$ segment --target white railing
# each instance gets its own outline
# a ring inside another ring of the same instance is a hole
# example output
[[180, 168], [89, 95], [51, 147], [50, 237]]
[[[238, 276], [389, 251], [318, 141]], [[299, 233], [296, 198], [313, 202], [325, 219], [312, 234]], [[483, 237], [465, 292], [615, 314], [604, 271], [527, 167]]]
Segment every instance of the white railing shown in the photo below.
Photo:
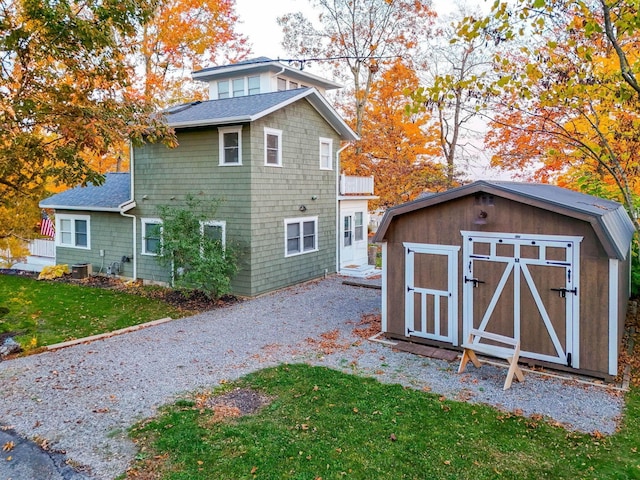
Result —
[[36, 239], [29, 242], [29, 247], [30, 255], [35, 256], [44, 257], [55, 258], [55, 246], [53, 240]]
[[366, 177], [349, 176], [342, 174], [340, 176], [340, 195], [361, 194], [367, 194], [372, 195], [374, 192], [374, 176]]

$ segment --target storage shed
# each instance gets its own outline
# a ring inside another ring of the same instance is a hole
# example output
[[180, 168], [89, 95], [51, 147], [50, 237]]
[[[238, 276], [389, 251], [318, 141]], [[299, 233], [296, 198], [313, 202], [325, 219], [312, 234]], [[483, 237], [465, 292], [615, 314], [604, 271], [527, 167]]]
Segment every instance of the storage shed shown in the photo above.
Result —
[[634, 233], [634, 226], [624, 208], [618, 203], [545, 184], [479, 181], [445, 192], [435, 194], [388, 209], [373, 240], [382, 244], [383, 272], [382, 328], [388, 337], [426, 344], [458, 348], [472, 328], [508, 336], [520, 340], [522, 361], [574, 371], [607, 379], [618, 373], [618, 358], [630, 290], [631, 241]]

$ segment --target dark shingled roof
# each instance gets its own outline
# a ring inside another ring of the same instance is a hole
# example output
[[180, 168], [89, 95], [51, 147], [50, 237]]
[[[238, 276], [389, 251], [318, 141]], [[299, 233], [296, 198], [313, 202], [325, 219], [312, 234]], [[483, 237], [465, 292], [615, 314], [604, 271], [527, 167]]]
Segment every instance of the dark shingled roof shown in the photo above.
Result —
[[85, 187], [79, 186], [63, 192], [54, 195], [40, 202], [40, 207], [62, 210], [112, 211], [120, 211], [118, 207], [130, 200], [130, 174], [128, 173], [107, 173], [105, 177], [105, 182], [99, 186], [89, 184]]
[[387, 210], [373, 239], [374, 242], [382, 242], [388, 227], [395, 216], [429, 207], [478, 192], [485, 192], [522, 202], [526, 202], [539, 208], [545, 208], [567, 216], [581, 219], [591, 223], [597, 235], [611, 258], [625, 259], [629, 253], [630, 245], [635, 229], [632, 222], [623, 206], [616, 202], [589, 195], [552, 185], [545, 184], [493, 181], [478, 181], [470, 184], [435, 194], [393, 207]]
[[217, 124], [244, 121], [251, 121], [254, 116], [267, 112], [311, 89], [305, 88], [230, 98], [189, 103], [173, 107], [163, 112], [170, 126], [179, 126], [194, 123], [213, 125]]

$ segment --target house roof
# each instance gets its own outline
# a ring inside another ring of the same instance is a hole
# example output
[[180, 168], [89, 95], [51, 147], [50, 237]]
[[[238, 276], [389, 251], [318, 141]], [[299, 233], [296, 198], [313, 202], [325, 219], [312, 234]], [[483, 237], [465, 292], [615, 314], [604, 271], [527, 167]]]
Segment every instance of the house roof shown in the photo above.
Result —
[[209, 126], [252, 122], [299, 100], [306, 99], [341, 136], [345, 140], [357, 140], [357, 135], [353, 131], [315, 88], [302, 88], [297, 89], [222, 99], [187, 103], [170, 108], [163, 112], [170, 127], [178, 129], [183, 128]]
[[122, 211], [122, 205], [130, 201], [131, 197], [130, 193], [131, 181], [130, 173], [106, 173], [103, 185], [94, 185], [90, 183], [85, 186], [78, 186], [60, 193], [56, 194], [41, 201], [39, 205], [42, 208], [48, 208], [62, 210], [76, 210], [95, 211], [118, 212]]
[[318, 86], [327, 90], [341, 88], [340, 84], [323, 78], [297, 68], [293, 68], [287, 64], [280, 60], [276, 60], [263, 56], [226, 65], [210, 67], [192, 72], [192, 79], [206, 82], [249, 73], [257, 73], [266, 72], [281, 73], [290, 78], [296, 79], [301, 82], [307, 82]]
[[403, 214], [430, 207], [455, 199], [480, 192], [487, 193], [537, 207], [591, 223], [596, 234], [610, 258], [617, 258], [621, 260], [627, 258], [635, 228], [624, 207], [619, 203], [552, 185], [531, 183], [478, 181], [467, 185], [432, 195], [388, 209], [385, 213], [373, 240], [375, 242], [382, 242], [393, 218]]

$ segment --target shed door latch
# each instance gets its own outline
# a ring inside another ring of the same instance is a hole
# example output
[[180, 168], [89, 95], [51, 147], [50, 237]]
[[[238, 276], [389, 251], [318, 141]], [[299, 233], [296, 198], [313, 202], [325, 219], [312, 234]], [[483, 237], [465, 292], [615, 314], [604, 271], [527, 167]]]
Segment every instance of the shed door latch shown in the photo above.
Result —
[[558, 293], [561, 298], [565, 298], [567, 293], [572, 293], [577, 296], [577, 287], [572, 288], [574, 289], [560, 288], [552, 288], [549, 290], [558, 292]]
[[485, 283], [485, 282], [476, 278], [469, 278], [465, 276], [464, 278], [464, 282], [467, 283], [473, 283], [473, 287], [476, 288], [478, 287], [478, 284], [482, 284]]

